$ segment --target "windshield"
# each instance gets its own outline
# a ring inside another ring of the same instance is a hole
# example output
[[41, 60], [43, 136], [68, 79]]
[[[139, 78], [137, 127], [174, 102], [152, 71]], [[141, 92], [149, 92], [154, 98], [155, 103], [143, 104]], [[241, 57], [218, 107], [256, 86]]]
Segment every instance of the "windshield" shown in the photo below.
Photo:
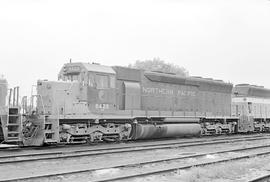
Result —
[[69, 74], [64, 76], [64, 81], [78, 81], [79, 79], [79, 75], [77, 74]]

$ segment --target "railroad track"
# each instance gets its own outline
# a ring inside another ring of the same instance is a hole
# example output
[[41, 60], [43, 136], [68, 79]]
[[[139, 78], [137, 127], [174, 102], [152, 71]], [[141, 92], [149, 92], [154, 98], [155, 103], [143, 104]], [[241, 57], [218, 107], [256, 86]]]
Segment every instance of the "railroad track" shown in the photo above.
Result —
[[[10, 149], [7, 148], [0, 150], [0, 155], [5, 155], [5, 151], [6, 152], [10, 153], [10, 151], [19, 152], [33, 150], [29, 153], [24, 155], [45, 155], [50, 153], [53, 154], [60, 154], [65, 153], [65, 150], [68, 150], [68, 152], [73, 152], [90, 151], [94, 151], [107, 149], [128, 148], [144, 146], [166, 145], [175, 144], [194, 143], [198, 142], [217, 141], [232, 139], [232, 140], [237, 139], [262, 138], [260, 137], [270, 137], [270, 134], [259, 135], [255, 134], [257, 135], [251, 135], [245, 136], [247, 135], [242, 135], [234, 137], [232, 136], [219, 138], [215, 137], [205, 138], [209, 136], [207, 136], [206, 135], [204, 139], [198, 139], [188, 138], [187, 140], [183, 139], [165, 140], [158, 140], [160, 141], [154, 140], [144, 140], [133, 142], [133, 141], [129, 143], [125, 143], [126, 146], [117, 147], [122, 144], [108, 144], [110, 145], [103, 144], [98, 146], [88, 145], [67, 145], [53, 146], [39, 147], [15, 148], [13, 147]], [[34, 150], [38, 150], [43, 152], [41, 153], [33, 153]], [[18, 157], [23, 156], [21, 155], [14, 155], [14, 154], [11, 156]], [[65, 149], [62, 151], [57, 151], [60, 149]], [[54, 151], [52, 152], [46, 152], [48, 151]], [[106, 147], [101, 147], [104, 146]], [[78, 148], [80, 149], [75, 149]]]
[[45, 160], [55, 160], [71, 158], [75, 158], [89, 156], [98, 156], [108, 154], [114, 154], [121, 153], [119, 154], [130, 152], [137, 152], [153, 150], [162, 149], [166, 149], [184, 147], [211, 145], [227, 143], [230, 143], [246, 141], [262, 140], [269, 139], [269, 135], [265, 136], [255, 136], [227, 138], [217, 139], [213, 140], [195, 141], [190, 142], [186, 141], [176, 142], [162, 143], [133, 145], [129, 146], [112, 147], [102, 148], [94, 148], [79, 150], [64, 151], [50, 152], [46, 152], [32, 153], [13, 155], [15, 154], [9, 155], [4, 155], [0, 156], [0, 164], [13, 164], [25, 162], [29, 162]]
[[[88, 148], [90, 147], [92, 148], [106, 146], [104, 147], [109, 148], [110, 146], [114, 146], [112, 148], [119, 143], [115, 142], [117, 143], [109, 142], [111, 143], [103, 143], [83, 144], [61, 144], [57, 145], [41, 146], [21, 147], [17, 145], [13, 145], [9, 147], [0, 148], [0, 154], [5, 152], [15, 152], [39, 150], [42, 151], [50, 150], [67, 149], [73, 149], [80, 148], [81, 151], [83, 147], [84, 148]], [[205, 135], [198, 139], [197, 137], [195, 138], [175, 138], [161, 139], [147, 140], [127, 141], [123, 143], [130, 145], [139, 146], [143, 144], [159, 142], [165, 142], [170, 143], [175, 141], [179, 142], [183, 142], [183, 143], [192, 141], [193, 142], [210, 140], [214, 141], [216, 140], [232, 138], [232, 139], [237, 138], [264, 137], [269, 136], [270, 138], [270, 134], [263, 133], [265, 134], [259, 133], [261, 134], [244, 135], [238, 134], [240, 135], [225, 135], [211, 136]]]
[[268, 175], [261, 176], [255, 179], [248, 181], [251, 182], [270, 182], [270, 174], [266, 174]]
[[[159, 159], [155, 159], [141, 162], [125, 163], [118, 165], [113, 165], [113, 164], [98, 168], [73, 170], [58, 172], [47, 174], [33, 175], [31, 176], [10, 179], [0, 180], [1, 181], [9, 181], [30, 180], [32, 181], [39, 180], [42, 178], [47, 178], [61, 176], [78, 174], [82, 173], [86, 173], [91, 176], [91, 181], [96, 182], [119, 181], [119, 180], [126, 181], [131, 179], [164, 173], [172, 172], [178, 170], [185, 170], [189, 169], [193, 167], [198, 167], [225, 162], [233, 161], [250, 158], [258, 156], [266, 155], [270, 155], [270, 144], [268, 145], [261, 145], [243, 148], [239, 148], [227, 150], [220, 150], [212, 152], [208, 152], [197, 154], [193, 154], [184, 156]], [[94, 173], [98, 171], [106, 170], [107, 169], [119, 169], [120, 173], [115, 174], [111, 175], [95, 176]], [[221, 156], [217, 159], [206, 159], [205, 157], [210, 155], [217, 155]], [[188, 159], [198, 159], [193, 162], [187, 162]], [[254, 182], [260, 182], [258, 181], [251, 181]]]
[[[147, 171], [143, 170], [139, 172], [137, 171], [133, 173], [129, 174], [125, 174], [125, 172], [121, 172], [122, 175], [116, 176], [117, 177], [112, 177], [94, 180], [91, 181], [94, 182], [102, 182], [121, 181], [125, 181], [130, 180], [133, 178], [138, 178], [153, 175], [159, 175], [163, 173], [167, 173], [176, 171], [177, 170], [185, 170], [189, 169], [193, 167], [203, 167], [203, 166], [216, 164], [234, 161], [245, 159], [252, 158], [260, 156], [270, 155], [270, 150], [267, 151], [259, 152], [243, 155], [242, 155], [235, 157], [227, 157], [220, 159], [207, 162], [199, 162], [194, 164], [188, 165], [172, 166], [164, 167], [164, 165], [160, 168]], [[226, 151], [214, 152], [210, 153], [202, 154], [204, 156], [213, 154], [217, 154], [233, 152], [242, 152], [245, 150], [256, 149], [252, 147], [251, 148], [230, 150]], [[253, 182], [258, 182], [268, 179], [269, 179], [270, 175], [267, 175], [255, 180], [255, 181], [253, 179]], [[201, 156], [190, 156], [187, 158], [196, 157], [203, 157]], [[141, 167], [139, 168], [142, 168], [142, 163], [137, 165]], [[178, 160], [176, 159], [169, 159], [172, 160]], [[166, 161], [161, 161], [164, 162]]]

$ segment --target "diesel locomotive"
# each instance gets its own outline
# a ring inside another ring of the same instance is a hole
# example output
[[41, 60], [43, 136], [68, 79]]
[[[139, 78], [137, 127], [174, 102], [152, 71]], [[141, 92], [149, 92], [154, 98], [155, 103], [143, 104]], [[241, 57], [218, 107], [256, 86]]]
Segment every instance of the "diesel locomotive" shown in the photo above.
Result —
[[22, 129], [20, 133], [20, 140], [24, 146], [40, 146], [46, 144], [98, 142], [99, 141], [114, 141], [148, 139], [174, 137], [225, 134], [248, 132], [264, 132], [269, 130], [270, 90], [261, 87], [248, 85], [235, 85], [222, 81], [209, 78], [193, 77], [183, 77], [170, 73], [143, 70], [117, 66], [112, 67], [96, 64], [76, 62], [78, 63], [66, 63], [61, 69], [58, 76], [58, 81], [38, 80], [36, 88], [36, 93], [31, 96], [29, 105], [25, 96], [22, 102]]

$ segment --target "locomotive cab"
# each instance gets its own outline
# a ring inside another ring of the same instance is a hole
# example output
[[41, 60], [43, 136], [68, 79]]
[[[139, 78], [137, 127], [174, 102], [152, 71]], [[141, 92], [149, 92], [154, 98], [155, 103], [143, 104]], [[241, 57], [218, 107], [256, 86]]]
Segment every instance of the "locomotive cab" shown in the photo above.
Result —
[[82, 63], [67, 63], [62, 68], [58, 76], [58, 81], [39, 80], [37, 84], [37, 105], [36, 114], [25, 117], [23, 131], [23, 143], [25, 146], [34, 145], [42, 145], [45, 143], [73, 143], [104, 140], [116, 140], [120, 138], [128, 138], [131, 126], [116, 124], [107, 122], [105, 119], [101, 120], [99, 119], [101, 115], [114, 113], [116, 109], [116, 72], [110, 67], [96, 64]]
[[114, 70], [110, 67], [97, 64], [81, 63], [68, 63], [63, 66], [58, 76], [59, 80], [74, 82], [78, 82], [80, 86], [79, 101], [82, 102], [86, 102], [90, 111], [94, 113], [107, 112], [116, 110], [116, 95], [115, 80], [116, 74]]

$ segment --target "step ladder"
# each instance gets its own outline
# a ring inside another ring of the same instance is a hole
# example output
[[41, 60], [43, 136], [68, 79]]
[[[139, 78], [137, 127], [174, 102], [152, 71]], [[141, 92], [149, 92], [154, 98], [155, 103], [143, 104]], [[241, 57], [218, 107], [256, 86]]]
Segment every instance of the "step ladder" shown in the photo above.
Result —
[[6, 138], [5, 143], [19, 143], [21, 139], [20, 134], [21, 136], [21, 123], [20, 108], [18, 107], [9, 107], [8, 110], [7, 122], [6, 127]]
[[54, 119], [51, 119], [49, 114], [45, 112], [45, 109], [42, 96], [36, 93], [34, 94], [32, 90], [31, 96], [29, 99], [30, 106], [27, 105], [28, 101], [27, 97], [23, 97], [22, 102], [22, 106], [23, 120], [26, 121], [30, 122], [33, 126], [33, 130], [30, 131], [29, 136], [27, 134], [27, 137], [23, 136], [22, 135], [22, 140], [25, 146], [26, 145], [34, 145], [39, 146], [44, 144], [51, 144], [58, 143], [59, 134], [58, 123], [53, 123]]
[[59, 120], [50, 118], [50, 116], [45, 111], [45, 109], [43, 99], [41, 96], [41, 95], [36, 94], [31, 96], [31, 106], [32, 110], [37, 110], [33, 108], [36, 106], [34, 105], [33, 101], [39, 99], [41, 106], [41, 107], [39, 110], [39, 119], [38, 119], [41, 127], [44, 132], [44, 143], [49, 144], [53, 144], [58, 143], [59, 139]]
[[58, 126], [58, 122], [57, 122], [58, 120], [53, 119], [53, 120], [48, 118], [50, 117], [47, 115], [43, 116], [45, 117], [45, 126], [44, 130], [45, 138], [45, 143], [51, 143], [49, 144], [56, 143], [57, 143], [59, 135], [58, 132], [59, 132], [56, 126]]

